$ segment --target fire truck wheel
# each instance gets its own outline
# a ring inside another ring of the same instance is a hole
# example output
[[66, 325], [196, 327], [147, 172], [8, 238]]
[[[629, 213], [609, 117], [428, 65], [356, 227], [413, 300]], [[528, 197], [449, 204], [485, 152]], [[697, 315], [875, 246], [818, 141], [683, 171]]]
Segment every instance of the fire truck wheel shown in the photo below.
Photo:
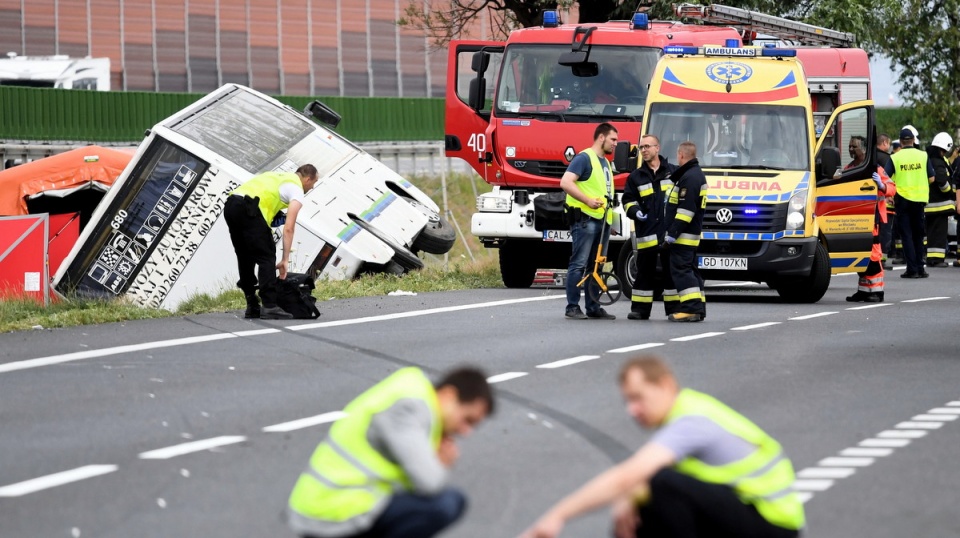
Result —
[[502, 280], [505, 286], [509, 288], [530, 288], [536, 276], [536, 257], [532, 255], [530, 248], [522, 243], [512, 243], [506, 242], [499, 250], [499, 261]]
[[456, 241], [456, 233], [453, 227], [439, 214], [418, 201], [409, 198], [405, 200], [428, 217], [428, 222], [412, 244], [413, 250], [426, 252], [432, 254], [444, 254], [450, 251]]
[[809, 276], [800, 278], [786, 278], [773, 282], [773, 286], [784, 301], [794, 303], [816, 303], [824, 296], [830, 284], [831, 274], [829, 255], [823, 244], [818, 242], [816, 249], [813, 265]]
[[413, 270], [418, 270], [424, 267], [423, 261], [418, 258], [414, 253], [369, 223], [357, 217], [353, 216], [353, 220], [363, 229], [373, 235], [378, 239], [389, 246], [394, 250], [395, 254], [392, 259], [404, 269], [408, 271]]

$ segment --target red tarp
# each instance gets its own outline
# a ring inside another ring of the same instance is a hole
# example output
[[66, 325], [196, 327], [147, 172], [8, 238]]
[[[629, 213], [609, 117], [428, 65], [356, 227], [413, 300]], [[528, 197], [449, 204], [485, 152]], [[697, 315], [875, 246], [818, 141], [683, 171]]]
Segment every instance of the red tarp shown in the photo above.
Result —
[[27, 198], [35, 194], [52, 190], [74, 189], [95, 182], [109, 188], [134, 156], [132, 151], [112, 149], [91, 145], [17, 166], [0, 172], [0, 215], [28, 215]]
[[0, 298], [13, 298], [28, 297], [47, 303], [48, 298], [49, 275], [47, 267], [48, 214], [11, 217], [0, 217]]

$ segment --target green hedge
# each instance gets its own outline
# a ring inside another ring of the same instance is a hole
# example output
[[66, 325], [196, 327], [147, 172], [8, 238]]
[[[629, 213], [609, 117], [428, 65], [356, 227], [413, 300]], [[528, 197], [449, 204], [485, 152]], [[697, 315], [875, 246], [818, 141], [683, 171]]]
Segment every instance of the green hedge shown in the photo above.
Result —
[[[131, 92], [103, 92], [76, 90], [42, 89], [0, 86], [0, 139], [48, 141], [59, 140], [101, 142], [140, 142], [145, 131], [160, 121], [201, 98], [203, 94]], [[338, 112], [344, 118], [336, 131], [354, 142], [383, 141], [443, 140], [444, 99], [431, 98], [387, 98], [323, 97], [319, 99]], [[299, 110], [315, 98], [280, 95], [279, 100]]]

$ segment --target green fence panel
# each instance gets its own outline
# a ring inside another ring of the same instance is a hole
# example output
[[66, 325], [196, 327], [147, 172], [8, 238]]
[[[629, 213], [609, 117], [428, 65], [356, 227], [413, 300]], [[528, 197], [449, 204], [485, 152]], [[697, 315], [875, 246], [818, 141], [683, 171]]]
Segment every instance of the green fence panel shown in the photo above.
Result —
[[[118, 142], [141, 140], [146, 129], [201, 98], [203, 94], [128, 92], [107, 92], [9, 87], [0, 87], [0, 139], [12, 140]], [[444, 99], [410, 98], [323, 97], [319, 99], [338, 112], [343, 119], [337, 131], [348, 139], [358, 142], [379, 141], [443, 140]], [[280, 95], [279, 100], [301, 111], [314, 98]]]

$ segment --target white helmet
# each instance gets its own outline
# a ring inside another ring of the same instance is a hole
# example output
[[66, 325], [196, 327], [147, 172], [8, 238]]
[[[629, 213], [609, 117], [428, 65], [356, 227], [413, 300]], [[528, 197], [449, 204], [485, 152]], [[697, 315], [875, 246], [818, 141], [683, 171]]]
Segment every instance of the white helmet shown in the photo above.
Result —
[[914, 137], [914, 142], [915, 146], [920, 144], [920, 139], [919, 134], [917, 130], [914, 126], [910, 125], [906, 125], [902, 128], [904, 129], [908, 129], [913, 133]]
[[944, 150], [948, 152], [952, 150], [953, 146], [953, 142], [952, 138], [948, 133], [944, 132], [940, 132], [932, 139], [931, 145], [939, 148]]

